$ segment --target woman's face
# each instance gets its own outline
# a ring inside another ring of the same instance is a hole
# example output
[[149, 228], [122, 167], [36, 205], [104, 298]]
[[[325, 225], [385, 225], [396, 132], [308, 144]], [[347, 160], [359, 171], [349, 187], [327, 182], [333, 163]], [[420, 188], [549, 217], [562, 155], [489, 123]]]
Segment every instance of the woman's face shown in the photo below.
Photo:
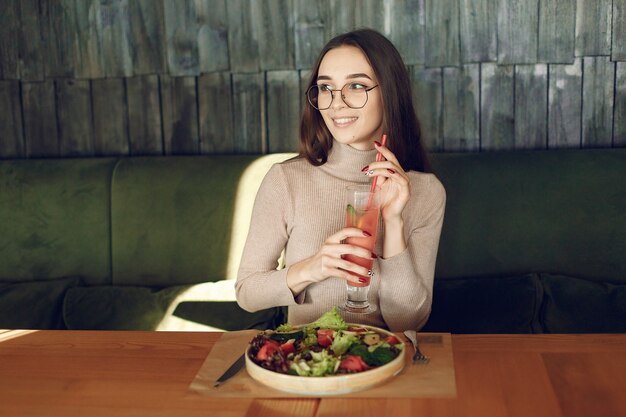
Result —
[[[381, 88], [377, 87], [367, 92], [368, 100], [364, 107], [356, 109], [348, 106], [343, 100], [339, 91], [335, 91], [330, 108], [320, 111], [325, 123], [335, 140], [361, 150], [374, 149], [373, 140], [380, 141], [382, 133], [383, 109], [382, 105]], [[328, 51], [321, 62], [318, 72], [317, 85], [328, 89], [339, 90], [347, 84], [351, 84], [354, 89], [375, 87], [379, 83], [364, 53], [356, 47], [350, 46], [342, 46]]]

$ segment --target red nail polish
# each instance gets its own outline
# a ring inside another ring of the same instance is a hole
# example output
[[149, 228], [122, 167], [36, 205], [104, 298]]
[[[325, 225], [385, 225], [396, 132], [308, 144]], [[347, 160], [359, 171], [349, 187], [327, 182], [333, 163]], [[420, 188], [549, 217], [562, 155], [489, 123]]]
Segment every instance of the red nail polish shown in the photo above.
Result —
[[387, 169], [389, 173], [390, 172], [391, 174], [395, 174], [395, 171], [391, 169]]
[[367, 237], [371, 237], [372, 235], [368, 232], [364, 230], [363, 233], [363, 235]]
[[364, 172], [368, 170], [369, 169], [369, 165], [366, 165], [366, 166], [362, 168], [361, 172]]
[[371, 254], [374, 259], [377, 259], [378, 257], [375, 253], [371, 252], [373, 253]]
[[366, 279], [364, 278], [359, 278], [359, 282], [362, 283], [366, 283]]
[[382, 144], [380, 142], [376, 141], [374, 141], [375, 145], [378, 147], [382, 146]]

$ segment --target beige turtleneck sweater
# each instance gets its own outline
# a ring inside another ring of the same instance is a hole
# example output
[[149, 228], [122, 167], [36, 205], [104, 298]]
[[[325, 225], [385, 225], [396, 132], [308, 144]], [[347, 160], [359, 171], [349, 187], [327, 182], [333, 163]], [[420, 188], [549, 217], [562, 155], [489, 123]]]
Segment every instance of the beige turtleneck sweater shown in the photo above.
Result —
[[[361, 172], [362, 167], [375, 161], [376, 151], [361, 151], [334, 141], [327, 163], [317, 168], [299, 157], [273, 166], [264, 179], [256, 197], [251, 223], [241, 262], [236, 284], [237, 301], [244, 310], [253, 311], [276, 306], [288, 306], [288, 321], [293, 324], [301, 324], [313, 321], [334, 306], [342, 304], [346, 296], [346, 280], [332, 277], [311, 285], [295, 297], [287, 285], [286, 277], [289, 266], [317, 253], [327, 238], [345, 226], [345, 187], [355, 183], [368, 183], [372, 180]], [[435, 263], [445, 206], [445, 189], [434, 175], [411, 171], [408, 175], [410, 179], [411, 197], [403, 213], [407, 250], [386, 260], [380, 257], [374, 262], [369, 301], [378, 307], [375, 313], [367, 315], [343, 313], [347, 322], [375, 325], [397, 331], [408, 329], [420, 329], [426, 322], [430, 313]], [[379, 256], [382, 252], [382, 235], [385, 231], [380, 229], [375, 251]], [[285, 268], [277, 270], [279, 257], [285, 249]]]

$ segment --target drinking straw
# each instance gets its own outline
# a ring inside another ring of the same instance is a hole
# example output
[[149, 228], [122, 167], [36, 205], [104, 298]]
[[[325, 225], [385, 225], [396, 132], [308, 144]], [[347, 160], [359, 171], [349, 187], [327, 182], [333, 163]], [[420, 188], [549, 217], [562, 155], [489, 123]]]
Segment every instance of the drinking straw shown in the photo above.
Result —
[[[372, 181], [367, 207], [368, 211], [370, 208], [373, 196], [376, 186], [378, 176], [375, 176]], [[379, 150], [376, 156], [376, 162], [380, 162], [384, 159], [382, 155]], [[382, 145], [385, 146], [387, 141], [387, 135], [383, 134], [381, 141]]]

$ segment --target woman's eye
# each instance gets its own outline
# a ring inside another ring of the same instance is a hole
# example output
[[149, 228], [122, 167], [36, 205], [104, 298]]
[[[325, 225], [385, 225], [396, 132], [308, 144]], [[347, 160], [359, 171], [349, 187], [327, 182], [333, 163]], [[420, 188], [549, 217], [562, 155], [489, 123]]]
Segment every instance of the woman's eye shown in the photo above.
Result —
[[323, 85], [318, 85], [318, 88], [320, 92], [328, 92], [332, 90], [332, 87], [326, 84], [321, 84]]
[[366, 86], [360, 83], [350, 83], [349, 85], [349, 89], [352, 90], [358, 90], [367, 88]]

